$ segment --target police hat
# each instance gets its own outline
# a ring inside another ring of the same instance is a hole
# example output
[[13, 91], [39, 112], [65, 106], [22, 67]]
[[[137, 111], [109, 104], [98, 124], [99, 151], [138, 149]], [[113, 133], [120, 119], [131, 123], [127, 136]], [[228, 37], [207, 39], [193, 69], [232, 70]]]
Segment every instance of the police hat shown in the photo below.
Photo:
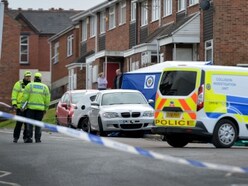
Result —
[[32, 73], [29, 71], [25, 71], [24, 76], [25, 77], [31, 77]]
[[42, 74], [38, 72], [36, 73], [35, 73], [34, 77], [39, 78], [43, 77], [42, 76]]

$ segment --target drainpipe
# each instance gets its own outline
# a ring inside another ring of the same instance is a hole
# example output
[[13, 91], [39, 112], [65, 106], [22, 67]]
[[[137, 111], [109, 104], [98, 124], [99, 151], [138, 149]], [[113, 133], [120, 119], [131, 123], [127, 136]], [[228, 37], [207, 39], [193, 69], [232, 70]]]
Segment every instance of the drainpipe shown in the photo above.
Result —
[[98, 22], [97, 17], [97, 13], [94, 14], [95, 18], [95, 29], [96, 33], [95, 38], [95, 53], [98, 52], [98, 29], [97, 24]]
[[187, 2], [188, 1], [184, 0], [185, 6], [185, 16], [187, 16]]
[[104, 68], [105, 72], [103, 73], [105, 73], [105, 77], [107, 80], [107, 57], [105, 53], [105, 70]]
[[162, 4], [161, 1], [163, 0], [160, 0], [159, 3], [159, 28], [161, 25], [162, 13], [161, 6], [162, 8]]
[[176, 43], [174, 43], [173, 56], [173, 61], [176, 60], [176, 55], [177, 57], [176, 52]]
[[160, 48], [158, 39], [156, 39], [157, 51], [157, 63], [158, 63], [162, 62], [160, 60], [160, 55], [159, 54]]
[[49, 44], [50, 48], [49, 46], [50, 50], [50, 63], [49, 67], [50, 69], [49, 68], [50, 74], [50, 85], [51, 85], [50, 89], [52, 90], [52, 44], [50, 40]]

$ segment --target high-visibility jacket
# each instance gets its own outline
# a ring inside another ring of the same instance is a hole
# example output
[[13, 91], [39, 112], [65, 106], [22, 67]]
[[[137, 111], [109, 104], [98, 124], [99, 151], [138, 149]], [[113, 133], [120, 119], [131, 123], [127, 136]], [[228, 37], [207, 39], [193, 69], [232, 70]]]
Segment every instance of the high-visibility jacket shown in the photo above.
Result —
[[39, 110], [44, 111], [48, 110], [50, 102], [50, 92], [48, 86], [40, 82], [33, 82], [31, 83], [30, 83], [25, 87], [22, 101], [22, 105], [24, 105], [26, 101], [27, 102], [27, 106], [26, 108], [34, 110]]
[[12, 105], [17, 105], [17, 108], [21, 108], [21, 103], [22, 99], [25, 86], [24, 82], [22, 81], [24, 80], [20, 80], [16, 82], [12, 90], [11, 101], [12, 99]]

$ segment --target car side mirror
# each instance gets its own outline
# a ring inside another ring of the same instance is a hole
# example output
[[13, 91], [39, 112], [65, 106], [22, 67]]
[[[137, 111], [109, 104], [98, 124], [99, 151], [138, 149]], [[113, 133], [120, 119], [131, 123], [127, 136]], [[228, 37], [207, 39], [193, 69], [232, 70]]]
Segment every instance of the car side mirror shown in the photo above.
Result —
[[149, 99], [148, 102], [150, 104], [154, 103], [154, 100], [153, 99]]
[[67, 104], [66, 103], [62, 103], [61, 106], [65, 108], [67, 108]]
[[99, 107], [99, 104], [97, 102], [93, 102], [92, 101], [91, 106], [94, 106]]

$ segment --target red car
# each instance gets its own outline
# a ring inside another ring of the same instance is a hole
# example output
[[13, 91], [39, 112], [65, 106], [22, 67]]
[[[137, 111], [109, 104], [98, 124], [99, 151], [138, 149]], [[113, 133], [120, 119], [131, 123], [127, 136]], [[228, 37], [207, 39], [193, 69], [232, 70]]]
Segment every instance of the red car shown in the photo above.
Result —
[[65, 92], [58, 103], [58, 104], [56, 108], [56, 116], [57, 125], [61, 125], [69, 127], [72, 127], [71, 123], [74, 112], [74, 108], [75, 108], [78, 101], [84, 96], [85, 92], [90, 91], [92, 90], [88, 90], [82, 89], [84, 90], [74, 90]]

